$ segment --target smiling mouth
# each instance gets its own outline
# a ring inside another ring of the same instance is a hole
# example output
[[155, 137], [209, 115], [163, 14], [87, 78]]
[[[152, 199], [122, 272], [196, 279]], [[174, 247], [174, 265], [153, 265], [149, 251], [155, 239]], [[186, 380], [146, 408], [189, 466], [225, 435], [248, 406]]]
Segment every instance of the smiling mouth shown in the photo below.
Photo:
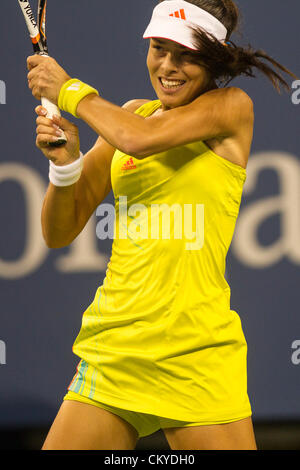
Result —
[[186, 82], [183, 80], [168, 80], [161, 77], [160, 76], [159, 80], [163, 88], [167, 90], [172, 90], [174, 91], [183, 87], [183, 86]]

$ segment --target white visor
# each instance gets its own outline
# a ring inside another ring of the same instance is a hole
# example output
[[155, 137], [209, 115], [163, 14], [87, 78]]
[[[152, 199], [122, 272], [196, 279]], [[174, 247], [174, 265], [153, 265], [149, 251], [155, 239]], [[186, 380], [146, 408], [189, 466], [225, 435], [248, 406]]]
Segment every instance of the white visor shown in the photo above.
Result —
[[190, 27], [200, 27], [206, 32], [212, 34], [215, 38], [221, 42], [225, 42], [227, 35], [227, 30], [223, 24], [212, 15], [206, 11], [190, 3], [183, 0], [166, 0], [155, 7], [153, 13], [151, 21], [144, 34], [144, 39], [155, 38], [165, 39], [174, 41], [190, 49], [197, 50], [193, 37], [193, 31]]

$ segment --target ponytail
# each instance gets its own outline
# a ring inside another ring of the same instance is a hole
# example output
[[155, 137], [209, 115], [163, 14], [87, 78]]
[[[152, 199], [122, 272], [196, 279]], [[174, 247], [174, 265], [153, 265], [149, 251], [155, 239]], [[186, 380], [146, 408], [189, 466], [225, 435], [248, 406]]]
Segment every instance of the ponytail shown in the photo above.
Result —
[[[249, 77], [256, 77], [253, 69], [257, 69], [262, 73], [270, 80], [277, 91], [281, 93], [280, 85], [284, 87], [289, 92], [291, 88], [282, 76], [280, 72], [284, 72], [295, 79], [299, 78], [298, 77], [262, 50], [254, 50], [249, 44], [247, 48], [241, 47], [229, 40], [225, 46], [210, 35], [199, 28], [194, 28], [194, 38], [196, 46], [198, 50], [192, 54], [195, 61], [208, 68], [215, 80], [218, 80], [226, 86], [235, 78], [241, 75], [245, 75]], [[267, 63], [268, 61], [273, 67], [273, 68]]]

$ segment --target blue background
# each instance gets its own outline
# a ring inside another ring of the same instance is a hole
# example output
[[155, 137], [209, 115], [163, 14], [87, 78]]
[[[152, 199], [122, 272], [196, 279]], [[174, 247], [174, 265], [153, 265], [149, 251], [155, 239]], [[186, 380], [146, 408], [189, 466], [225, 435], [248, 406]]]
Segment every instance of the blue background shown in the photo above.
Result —
[[[0, 104], [1, 161], [0, 166], [0, 293], [0, 339], [6, 344], [6, 364], [0, 365], [0, 427], [43, 426], [53, 420], [75, 371], [79, 359], [72, 354], [72, 345], [80, 328], [82, 313], [91, 301], [98, 286], [102, 283], [111, 248], [111, 241], [99, 241], [96, 237], [96, 216], [91, 219], [89, 231], [70, 247], [60, 250], [48, 250], [41, 239], [39, 219], [41, 205], [48, 179], [48, 162], [35, 146], [35, 101], [27, 87], [26, 72], [26, 58], [32, 51], [22, 14], [16, 1], [2, 0], [0, 21], [1, 53], [0, 78], [6, 85], [6, 104]], [[241, 78], [234, 80], [231, 85], [242, 87], [254, 101], [256, 116], [254, 138], [240, 214], [227, 261], [227, 275], [232, 291], [232, 307], [241, 317], [248, 344], [249, 390], [255, 419], [300, 419], [300, 366], [292, 362], [292, 342], [300, 338], [300, 248], [300, 185], [299, 106], [293, 104], [289, 93], [278, 94], [267, 79], [257, 72], [257, 79]], [[84, 3], [77, 0], [51, 0], [48, 9], [47, 27], [50, 52], [69, 74], [97, 87], [104, 98], [120, 105], [133, 98], [155, 99], [146, 68], [147, 42], [141, 39], [156, 1], [138, 0], [102, 2], [91, 0]], [[234, 42], [264, 50], [300, 77], [299, 49], [296, 40], [299, 28], [300, 3], [294, 1], [286, 3], [278, 0], [239, 0], [242, 14], [241, 35], [233, 36]], [[284, 210], [280, 205], [262, 219], [251, 238], [249, 210], [258, 218], [260, 208], [270, 199], [276, 202], [276, 198], [285, 198]], [[81, 149], [85, 152], [93, 145], [97, 137], [84, 123], [76, 121], [80, 129]], [[112, 192], [104, 202], [114, 203]], [[31, 256], [24, 260], [29, 243]], [[265, 259], [268, 250], [273, 247], [269, 259]], [[294, 79], [286, 77], [290, 85]]]

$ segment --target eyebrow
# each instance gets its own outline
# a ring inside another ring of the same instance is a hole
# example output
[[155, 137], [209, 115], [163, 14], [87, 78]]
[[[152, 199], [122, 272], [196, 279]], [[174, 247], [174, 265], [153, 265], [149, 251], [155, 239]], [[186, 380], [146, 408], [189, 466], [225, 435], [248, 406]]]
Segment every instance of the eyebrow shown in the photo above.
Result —
[[[162, 45], [167, 43], [166, 42], [166, 41], [156, 38], [151, 38], [155, 41]], [[176, 44], [177, 49], [181, 51], [185, 51], [187, 49], [179, 44]]]

